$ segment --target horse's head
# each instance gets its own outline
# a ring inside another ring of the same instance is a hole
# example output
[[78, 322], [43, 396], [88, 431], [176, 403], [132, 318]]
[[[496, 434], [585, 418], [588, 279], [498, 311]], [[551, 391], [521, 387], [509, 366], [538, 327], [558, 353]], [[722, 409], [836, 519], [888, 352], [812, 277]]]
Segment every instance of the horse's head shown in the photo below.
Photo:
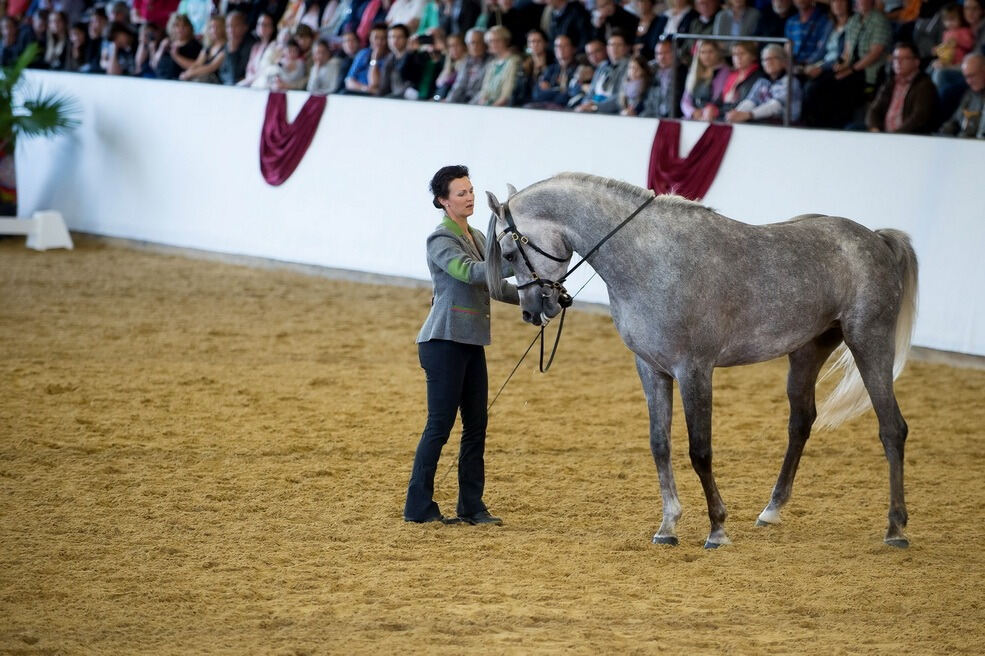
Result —
[[511, 267], [517, 280], [523, 319], [535, 325], [543, 325], [571, 303], [571, 299], [560, 283], [567, 270], [572, 253], [556, 223], [538, 215], [537, 209], [527, 198], [519, 199], [515, 187], [508, 185], [509, 199], [501, 204], [492, 192], [486, 192], [492, 213], [487, 233], [486, 269], [488, 286], [493, 297], [500, 300], [502, 292], [502, 260]]

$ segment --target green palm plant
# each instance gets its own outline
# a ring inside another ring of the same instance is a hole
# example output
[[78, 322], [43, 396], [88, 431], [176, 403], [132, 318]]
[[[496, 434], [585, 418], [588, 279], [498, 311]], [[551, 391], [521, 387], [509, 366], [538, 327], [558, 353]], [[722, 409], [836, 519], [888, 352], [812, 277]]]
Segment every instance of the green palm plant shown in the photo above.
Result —
[[79, 123], [75, 117], [79, 111], [77, 103], [71, 98], [59, 93], [47, 93], [42, 89], [22, 89], [25, 82], [23, 72], [36, 55], [38, 44], [32, 42], [13, 64], [0, 69], [0, 163], [0, 214], [11, 214], [16, 212], [16, 196], [13, 160], [17, 139], [21, 137], [51, 137], [66, 133], [76, 128]]

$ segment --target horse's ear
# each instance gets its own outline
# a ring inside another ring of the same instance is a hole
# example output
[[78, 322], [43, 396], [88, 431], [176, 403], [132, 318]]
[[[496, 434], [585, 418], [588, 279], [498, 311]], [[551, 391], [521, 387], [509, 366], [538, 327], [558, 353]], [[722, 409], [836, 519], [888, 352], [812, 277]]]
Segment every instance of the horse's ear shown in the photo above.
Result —
[[508, 199], [513, 197], [514, 196], [518, 193], [516, 188], [511, 184], [507, 182], [508, 195]]
[[487, 190], [487, 198], [490, 210], [499, 217], [500, 211], [501, 205], [495, 195], [491, 192]]

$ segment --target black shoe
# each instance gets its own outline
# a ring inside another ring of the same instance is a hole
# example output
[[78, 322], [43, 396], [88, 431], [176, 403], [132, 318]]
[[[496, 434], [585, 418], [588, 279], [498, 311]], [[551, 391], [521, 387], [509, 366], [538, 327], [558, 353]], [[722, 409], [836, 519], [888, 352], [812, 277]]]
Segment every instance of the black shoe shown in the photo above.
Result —
[[403, 521], [413, 523], [422, 523], [439, 522], [446, 525], [452, 525], [461, 523], [463, 520], [457, 517], [447, 517], [439, 514], [425, 519], [417, 520], [405, 517]]
[[457, 519], [471, 525], [502, 525], [503, 523], [502, 519], [493, 516], [486, 510], [470, 516], [461, 516]]

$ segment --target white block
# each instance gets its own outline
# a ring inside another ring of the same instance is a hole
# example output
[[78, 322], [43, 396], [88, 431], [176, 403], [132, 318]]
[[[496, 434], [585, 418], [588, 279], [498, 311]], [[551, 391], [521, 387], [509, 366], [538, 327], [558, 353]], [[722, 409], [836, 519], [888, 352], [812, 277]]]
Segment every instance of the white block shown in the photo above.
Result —
[[54, 211], [36, 211], [31, 219], [0, 218], [0, 234], [27, 235], [26, 247], [41, 251], [54, 248], [60, 248], [73, 249], [73, 243], [60, 212]]

